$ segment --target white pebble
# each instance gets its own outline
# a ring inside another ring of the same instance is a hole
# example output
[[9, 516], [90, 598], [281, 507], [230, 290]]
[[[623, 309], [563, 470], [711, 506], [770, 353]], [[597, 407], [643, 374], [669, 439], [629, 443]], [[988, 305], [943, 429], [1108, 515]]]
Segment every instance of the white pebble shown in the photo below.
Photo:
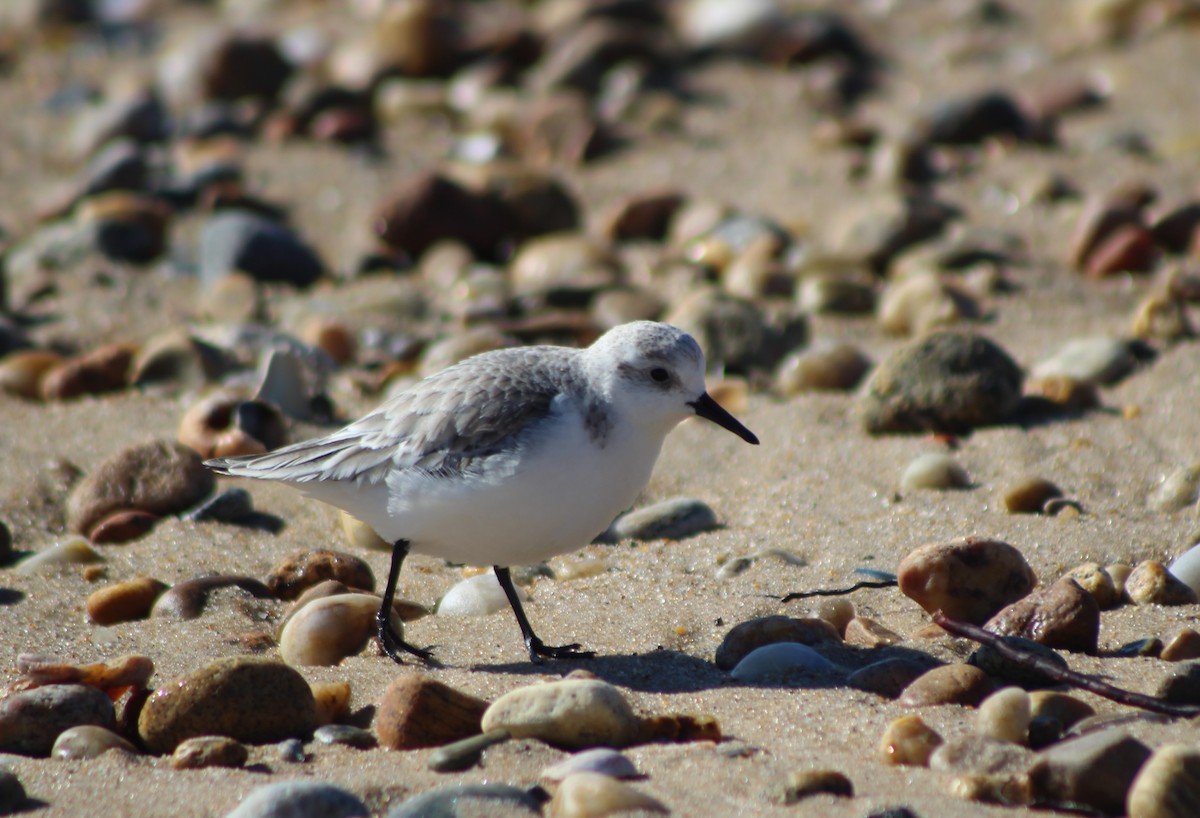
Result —
[[1168, 572], [1196, 592], [1200, 597], [1200, 544], [1195, 544], [1172, 562], [1168, 568]]
[[[280, 635], [279, 644], [281, 658], [290, 666], [334, 666], [346, 657], [358, 653], [376, 629], [376, 618], [380, 605], [380, 599], [372, 594], [350, 593], [319, 598], [305, 605], [288, 620]], [[402, 625], [393, 610], [392, 627], [402, 634]]]
[[[509, 608], [508, 599], [494, 574], [489, 572], [464, 579], [452, 587], [442, 598], [437, 607], [437, 614], [443, 616], [487, 616]], [[524, 602], [525, 596], [518, 588], [518, 594]]]
[[18, 574], [30, 575], [50, 572], [61, 569], [69, 565], [102, 562], [103, 558], [90, 545], [83, 537], [73, 536], [55, 545], [40, 551], [20, 563], [16, 570]]
[[637, 778], [640, 774], [631, 760], [618, 751], [602, 747], [583, 751], [572, 755], [545, 769], [541, 776], [545, 780], [560, 781], [575, 773], [586, 772], [600, 774], [615, 778]]
[[950, 455], [935, 452], [921, 455], [912, 461], [904, 471], [900, 482], [902, 491], [912, 491], [925, 489], [938, 490], [965, 488], [971, 486], [971, 480], [966, 470]]
[[736, 680], [746, 682], [763, 682], [775, 680], [795, 672], [823, 673], [835, 670], [836, 666], [812, 648], [798, 643], [782, 642], [765, 645], [756, 649], [743, 658], [731, 671], [731, 677]]

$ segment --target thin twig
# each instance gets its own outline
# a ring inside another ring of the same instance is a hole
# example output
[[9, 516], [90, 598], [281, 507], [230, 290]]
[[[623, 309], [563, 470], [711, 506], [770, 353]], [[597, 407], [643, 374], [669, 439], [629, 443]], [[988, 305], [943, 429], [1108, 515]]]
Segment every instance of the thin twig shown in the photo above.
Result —
[[789, 593], [782, 597], [774, 597], [785, 603], [800, 599], [820, 597], [847, 595], [857, 590], [867, 588], [882, 588], [897, 587], [898, 581], [894, 579], [889, 580], [869, 581], [861, 581], [849, 587], [840, 589], [821, 589], [810, 591]]
[[951, 634], [969, 639], [992, 648], [1005, 659], [1035, 671], [1058, 682], [1084, 690], [1121, 704], [1171, 716], [1188, 718], [1200, 715], [1200, 705], [1169, 702], [1161, 698], [1138, 693], [1120, 688], [1053, 663], [1037, 655], [977, 626], [954, 620], [937, 611], [933, 616], [933, 622]]

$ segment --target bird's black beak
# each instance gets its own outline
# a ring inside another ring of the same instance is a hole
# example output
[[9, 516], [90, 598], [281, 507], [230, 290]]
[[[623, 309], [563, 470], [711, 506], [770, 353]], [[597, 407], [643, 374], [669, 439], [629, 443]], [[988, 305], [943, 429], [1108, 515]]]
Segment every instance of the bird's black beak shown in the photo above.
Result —
[[713, 422], [738, 436], [750, 444], [758, 445], [759, 441], [757, 437], [733, 416], [716, 402], [708, 393], [704, 392], [699, 398], [689, 404], [694, 408], [697, 416]]

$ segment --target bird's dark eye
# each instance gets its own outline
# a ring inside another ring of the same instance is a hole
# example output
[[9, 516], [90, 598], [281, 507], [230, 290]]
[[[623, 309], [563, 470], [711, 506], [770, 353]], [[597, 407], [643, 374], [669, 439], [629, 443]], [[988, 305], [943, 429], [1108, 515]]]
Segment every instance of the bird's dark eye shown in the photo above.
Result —
[[660, 383], [664, 383], [670, 379], [670, 373], [664, 368], [659, 367], [651, 370], [649, 374], [653, 380]]

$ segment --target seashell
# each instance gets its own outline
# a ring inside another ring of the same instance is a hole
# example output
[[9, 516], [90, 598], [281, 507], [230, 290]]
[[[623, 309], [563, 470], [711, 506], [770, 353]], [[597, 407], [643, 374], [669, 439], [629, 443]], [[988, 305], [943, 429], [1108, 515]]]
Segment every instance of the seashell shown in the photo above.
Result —
[[646, 812], [668, 813], [668, 808], [657, 799], [609, 776], [594, 772], [578, 772], [563, 779], [548, 806], [547, 813], [552, 818], [598, 818], [620, 812], [638, 810]]
[[[509, 605], [508, 599], [495, 576], [489, 572], [464, 579], [452, 587], [442, 598], [437, 606], [436, 613], [440, 616], [486, 616], [505, 610]], [[518, 587], [518, 596], [524, 601], [526, 596]]]
[[612, 778], [637, 778], [642, 777], [633, 762], [626, 756], [614, 749], [601, 747], [583, 751], [569, 756], [561, 761], [545, 769], [541, 774], [541, 778], [552, 781], [561, 781], [574, 774], [583, 772], [608, 776]]
[[18, 574], [29, 575], [52, 572], [73, 565], [103, 562], [103, 557], [81, 536], [71, 536], [59, 543], [38, 552], [19, 563], [16, 569]]
[[118, 749], [133, 754], [138, 754], [137, 749], [128, 741], [112, 731], [97, 725], [79, 725], [67, 729], [58, 735], [51, 750], [51, 757], [66, 760], [86, 760], [95, 758], [112, 749]]

